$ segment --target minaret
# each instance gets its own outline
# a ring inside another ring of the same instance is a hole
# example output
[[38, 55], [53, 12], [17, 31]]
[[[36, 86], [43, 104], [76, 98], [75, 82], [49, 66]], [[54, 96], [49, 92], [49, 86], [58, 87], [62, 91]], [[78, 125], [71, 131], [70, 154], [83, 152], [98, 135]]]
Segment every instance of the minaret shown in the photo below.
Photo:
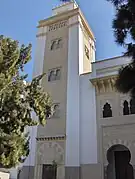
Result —
[[[94, 36], [83, 15], [78, 6], [75, 2], [70, 1], [54, 8], [52, 12], [52, 16], [47, 19], [40, 21], [38, 26], [37, 41], [35, 64], [35, 74], [47, 73], [47, 74], [42, 81], [42, 85], [45, 90], [50, 93], [54, 103], [55, 112], [51, 119], [48, 119], [45, 127], [39, 126], [37, 130], [37, 136], [35, 172], [34, 179], [44, 179], [51, 175], [55, 176], [60, 179], [69, 178], [73, 179], [80, 177], [80, 167], [81, 163], [80, 156], [80, 150], [81, 141], [80, 137], [81, 129], [81, 119], [80, 108], [81, 104], [80, 89], [80, 76], [91, 73], [92, 69], [90, 64], [95, 61], [95, 41]], [[54, 161], [57, 165], [57, 169], [52, 165]], [[96, 161], [96, 154], [93, 158], [93, 161]], [[96, 140], [96, 135], [94, 134], [93, 140]], [[95, 129], [96, 127], [95, 121], [93, 128]], [[96, 142], [93, 144], [96, 149]], [[95, 120], [95, 118], [91, 119]]]

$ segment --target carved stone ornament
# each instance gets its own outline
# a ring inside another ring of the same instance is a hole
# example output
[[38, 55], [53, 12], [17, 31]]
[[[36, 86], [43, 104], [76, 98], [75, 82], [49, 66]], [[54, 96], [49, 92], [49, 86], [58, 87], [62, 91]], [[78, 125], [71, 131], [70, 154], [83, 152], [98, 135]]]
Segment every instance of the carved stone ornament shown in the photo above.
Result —
[[110, 92], [116, 91], [115, 84], [115, 82], [117, 78], [117, 76], [108, 76], [110, 77], [106, 77], [93, 79], [90, 80], [95, 87], [96, 89], [96, 93], [98, 94]]
[[67, 26], [67, 22], [69, 21], [65, 20], [51, 25], [49, 27], [49, 31], [54, 31], [64, 27]]
[[104, 150], [104, 164], [107, 165], [108, 165], [107, 155], [107, 151], [113, 146], [118, 145], [122, 145], [128, 148], [131, 153], [132, 154], [133, 154], [134, 148], [133, 146], [132, 148], [132, 142], [130, 142], [126, 140], [123, 140], [118, 138], [116, 139], [108, 140], [108, 142], [104, 143], [104, 148], [103, 146]]
[[64, 161], [64, 149], [56, 142], [47, 142], [43, 141], [45, 142], [39, 142], [38, 146], [37, 157], [37, 163], [40, 164], [52, 164], [53, 160], [54, 161], [59, 164], [62, 164]]

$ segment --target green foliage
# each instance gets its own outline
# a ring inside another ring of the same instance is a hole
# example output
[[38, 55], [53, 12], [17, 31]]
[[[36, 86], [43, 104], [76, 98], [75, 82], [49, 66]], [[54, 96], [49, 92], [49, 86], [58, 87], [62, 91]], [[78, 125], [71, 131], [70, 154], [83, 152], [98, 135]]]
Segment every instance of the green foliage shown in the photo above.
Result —
[[[18, 42], [0, 35], [0, 155], [1, 153], [0, 160], [0, 165], [7, 167], [17, 166], [20, 162], [24, 162], [24, 160], [27, 156], [29, 152], [29, 139], [27, 135], [25, 135], [25, 130], [27, 126], [31, 126], [35, 125], [40, 124], [44, 125], [47, 118], [49, 118], [52, 113], [52, 102], [49, 95], [45, 92], [43, 90], [40, 85], [40, 82], [44, 74], [37, 77], [30, 82], [27, 82], [27, 76], [24, 72], [24, 65], [28, 63], [31, 59], [31, 45], [26, 46], [22, 45], [20, 48]], [[33, 120], [32, 113], [35, 113], [38, 117], [38, 121]]]
[[131, 92], [132, 96], [133, 95], [135, 94], [133, 93], [132, 93], [133, 91], [134, 93], [135, 82], [135, 77], [134, 79], [135, 75], [135, 68], [133, 64], [131, 64], [127, 65], [128, 66], [122, 68], [119, 70], [119, 74], [118, 78], [116, 82], [116, 86], [119, 91], [125, 93]]
[[107, 0], [113, 3], [116, 9], [116, 13], [115, 17], [113, 21], [113, 26], [115, 38], [117, 43], [125, 48], [126, 48], [125, 56], [128, 56], [132, 58], [132, 60], [131, 64], [127, 65], [126, 67], [122, 67], [119, 72], [118, 81], [117, 79], [116, 86], [119, 92], [127, 93], [130, 92], [132, 96], [134, 96], [135, 82], [134, 78], [135, 74], [135, 0]]
[[28, 136], [23, 134], [21, 135], [17, 135], [13, 133], [11, 135], [5, 134], [0, 136], [0, 160], [1, 162], [0, 167], [8, 168], [15, 167], [17, 164], [22, 163], [24, 162], [29, 153], [29, 140]]

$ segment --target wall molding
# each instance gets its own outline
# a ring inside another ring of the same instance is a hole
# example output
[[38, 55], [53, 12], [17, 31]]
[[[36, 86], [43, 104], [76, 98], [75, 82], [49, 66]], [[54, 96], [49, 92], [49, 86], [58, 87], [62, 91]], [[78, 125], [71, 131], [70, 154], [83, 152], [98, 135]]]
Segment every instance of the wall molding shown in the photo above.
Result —
[[90, 80], [93, 85], [94, 85], [96, 89], [96, 93], [99, 94], [110, 92], [115, 92], [117, 91], [115, 87], [115, 82], [117, 78], [117, 75], [112, 75], [114, 76], [109, 76], [100, 78], [92, 79]]
[[52, 141], [65, 140], [66, 138], [66, 136], [53, 136], [49, 137], [44, 137], [36, 138], [37, 141]]

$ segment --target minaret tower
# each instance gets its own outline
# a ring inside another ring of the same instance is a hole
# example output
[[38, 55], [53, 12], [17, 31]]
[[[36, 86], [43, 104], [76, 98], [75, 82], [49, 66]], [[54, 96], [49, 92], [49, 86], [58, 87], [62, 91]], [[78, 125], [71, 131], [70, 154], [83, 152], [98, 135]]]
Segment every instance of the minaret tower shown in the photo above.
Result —
[[[95, 41], [94, 36], [77, 4], [71, 1], [54, 8], [52, 11], [52, 16], [47, 19], [40, 21], [38, 26], [36, 54], [34, 71], [36, 75], [44, 73], [47, 74], [42, 81], [42, 85], [45, 90], [50, 93], [54, 103], [55, 112], [51, 119], [48, 119], [45, 127], [39, 126], [37, 130], [36, 160], [35, 167], [35, 174], [34, 179], [46, 179], [55, 178], [62, 179], [66, 178], [75, 179], [80, 177], [80, 170], [81, 162], [80, 157], [81, 153], [80, 144], [81, 122], [80, 105], [81, 101], [80, 94], [80, 77], [92, 72], [91, 63], [95, 61]], [[88, 135], [93, 135], [92, 140], [96, 140], [96, 135], [92, 132]], [[96, 162], [97, 156], [93, 154], [93, 161]], [[96, 125], [94, 122], [92, 130], [95, 130]], [[57, 163], [57, 167], [54, 167], [53, 162]], [[96, 142], [91, 144], [93, 145], [96, 149]], [[95, 121], [95, 118], [91, 119]]]

